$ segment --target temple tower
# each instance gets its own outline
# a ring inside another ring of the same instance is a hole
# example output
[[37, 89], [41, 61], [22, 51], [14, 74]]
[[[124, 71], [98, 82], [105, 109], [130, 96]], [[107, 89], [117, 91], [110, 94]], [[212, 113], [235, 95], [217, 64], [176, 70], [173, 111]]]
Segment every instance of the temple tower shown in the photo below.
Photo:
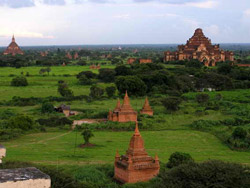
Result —
[[108, 120], [112, 121], [123, 122], [128, 122], [132, 121], [136, 122], [137, 120], [137, 112], [133, 110], [133, 109], [130, 104], [130, 102], [127, 91], [126, 91], [122, 106], [120, 106], [120, 102], [119, 99], [118, 99], [116, 107], [113, 111], [112, 113], [109, 113]]
[[125, 155], [119, 155], [118, 151], [116, 152], [114, 168], [115, 175], [114, 176], [115, 179], [122, 183], [129, 183], [144, 182], [149, 180], [155, 177], [159, 172], [160, 167], [159, 162], [158, 156], [156, 154], [155, 158], [149, 156], [145, 150], [144, 146], [144, 142], [140, 134], [138, 126], [138, 124], [136, 121], [136, 127], [133, 135], [130, 141], [129, 147]]
[[20, 48], [15, 41], [15, 39], [14, 35], [13, 35], [11, 43], [9, 45], [3, 53], [3, 55], [10, 55], [14, 56], [18, 54], [21, 55], [25, 54], [24, 53]]
[[142, 109], [140, 112], [142, 114], [146, 114], [152, 116], [153, 116], [153, 111], [150, 105], [147, 97], [146, 97], [143, 108]]

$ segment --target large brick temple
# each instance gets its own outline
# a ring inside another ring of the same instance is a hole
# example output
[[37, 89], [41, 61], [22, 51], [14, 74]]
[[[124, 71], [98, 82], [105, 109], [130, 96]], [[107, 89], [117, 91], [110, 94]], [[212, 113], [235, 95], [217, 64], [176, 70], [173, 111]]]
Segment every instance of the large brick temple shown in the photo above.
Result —
[[234, 56], [233, 52], [229, 51], [225, 51], [221, 49], [220, 48], [219, 44], [214, 45], [212, 44], [210, 39], [205, 36], [202, 30], [203, 29], [198, 28], [197, 30], [196, 28], [194, 35], [189, 39], [185, 45], [179, 45], [178, 47], [178, 51], [173, 52], [167, 51], [164, 54], [164, 61], [168, 61], [187, 60], [196, 59], [204, 63], [205, 66], [216, 66], [217, 61], [218, 62], [225, 61], [234, 61]]
[[126, 92], [122, 106], [121, 107], [120, 102], [118, 98], [117, 104], [114, 110], [113, 111], [109, 111], [108, 119], [109, 121], [122, 122], [129, 122], [133, 121], [136, 122], [137, 120], [137, 112], [133, 110], [133, 109], [130, 104], [130, 102], [127, 91]]
[[122, 183], [129, 183], [144, 182], [149, 180], [155, 177], [159, 172], [160, 168], [158, 156], [156, 154], [155, 158], [149, 156], [145, 150], [144, 146], [144, 142], [139, 131], [138, 125], [136, 121], [136, 127], [133, 135], [130, 141], [129, 147], [125, 155], [119, 155], [118, 150], [115, 157], [114, 172], [114, 178], [118, 181]]
[[23, 52], [15, 41], [15, 38], [13, 34], [12, 40], [8, 47], [7, 48], [4, 52], [3, 54], [5, 55], [9, 55], [9, 54], [13, 56], [18, 55], [16, 54], [22, 55], [25, 53]]

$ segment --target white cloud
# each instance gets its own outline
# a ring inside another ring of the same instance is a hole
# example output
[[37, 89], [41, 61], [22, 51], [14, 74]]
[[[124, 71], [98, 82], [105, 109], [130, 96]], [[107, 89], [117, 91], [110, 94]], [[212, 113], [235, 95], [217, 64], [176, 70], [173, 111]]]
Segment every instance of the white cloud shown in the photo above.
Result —
[[250, 9], [248, 9], [244, 11], [244, 16], [250, 16]]
[[130, 15], [128, 14], [120, 14], [122, 15], [118, 15], [114, 16], [114, 18], [123, 19], [129, 19], [130, 17]]
[[187, 3], [184, 5], [193, 7], [202, 8], [209, 9], [217, 7], [218, 3], [219, 2], [213, 1], [206, 1], [202, 2], [193, 2]]

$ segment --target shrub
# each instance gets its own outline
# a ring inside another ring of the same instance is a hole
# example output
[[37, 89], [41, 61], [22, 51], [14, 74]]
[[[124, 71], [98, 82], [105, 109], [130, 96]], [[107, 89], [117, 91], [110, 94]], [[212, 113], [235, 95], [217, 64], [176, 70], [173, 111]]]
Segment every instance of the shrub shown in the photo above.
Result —
[[114, 96], [116, 89], [116, 87], [114, 86], [109, 86], [111, 87], [106, 87], [106, 89], [105, 89], [108, 96], [109, 98], [110, 96], [110, 98]]
[[207, 94], [197, 94], [196, 97], [196, 101], [201, 104], [204, 104], [208, 102], [209, 100], [209, 95]]
[[80, 81], [78, 82], [82, 85], [91, 85], [92, 84], [92, 80], [91, 79], [86, 77], [85, 75], [81, 75], [78, 80]]
[[73, 97], [73, 91], [69, 89], [67, 83], [66, 83], [63, 81], [58, 81], [58, 92], [64, 97]]
[[171, 111], [175, 111], [179, 110], [179, 105], [180, 105], [182, 101], [181, 98], [175, 97], [167, 97], [169, 98], [162, 99], [162, 104], [165, 108], [166, 110]]
[[163, 170], [159, 175], [159, 181], [157, 181], [153, 187], [180, 188], [206, 188], [210, 187], [217, 188], [246, 188], [250, 186], [250, 178], [249, 167], [245, 167], [239, 164], [229, 163], [218, 161], [208, 161], [201, 163], [189, 163], [181, 165], [175, 168], [173, 168], [169, 171]]
[[47, 103], [43, 103], [41, 108], [41, 112], [44, 113], [50, 113], [54, 112], [54, 108], [53, 104], [46, 102]]
[[97, 99], [102, 97], [104, 93], [104, 89], [101, 88], [95, 85], [91, 87], [90, 90], [90, 95], [89, 93], [90, 97]]
[[11, 82], [11, 86], [17, 86], [15, 87], [23, 86], [27, 86], [28, 84], [26, 77], [22, 76], [18, 76], [14, 78], [13, 78]]
[[20, 129], [25, 131], [30, 130], [34, 128], [35, 123], [29, 116], [21, 115], [16, 115], [18, 116], [11, 117], [7, 122], [7, 127], [9, 128], [16, 129]]
[[167, 166], [168, 168], [172, 168], [180, 165], [183, 164], [191, 162], [195, 162], [194, 161], [190, 154], [186, 153], [178, 152], [176, 152], [172, 154], [171, 155], [169, 159], [169, 163], [168, 161]]
[[91, 71], [83, 71], [78, 74], [77, 73], [77, 78], [78, 80], [81, 76], [85, 75], [83, 76], [86, 76], [86, 78], [91, 79], [96, 78], [97, 75]]
[[99, 73], [98, 77], [101, 81], [108, 82], [113, 82], [115, 77], [115, 73], [116, 74], [114, 69], [109, 69], [105, 68], [103, 69], [99, 69]]
[[52, 127], [62, 127], [66, 125], [72, 125], [73, 121], [72, 121], [65, 117], [59, 118], [61, 117], [58, 117], [54, 116], [56, 117], [51, 117], [47, 119], [41, 119], [35, 120], [41, 125]]
[[83, 136], [85, 143], [83, 144], [89, 144], [89, 139], [92, 137], [94, 137], [94, 135], [90, 129], [89, 128], [85, 128], [81, 134]]
[[247, 131], [240, 127], [237, 127], [232, 134], [233, 138], [235, 139], [239, 138], [237, 139], [245, 139], [247, 135]]

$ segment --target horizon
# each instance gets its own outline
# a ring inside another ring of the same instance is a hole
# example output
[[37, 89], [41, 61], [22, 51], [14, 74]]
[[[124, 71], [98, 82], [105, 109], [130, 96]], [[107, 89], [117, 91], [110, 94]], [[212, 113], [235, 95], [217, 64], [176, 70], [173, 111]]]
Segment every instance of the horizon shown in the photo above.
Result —
[[0, 32], [0, 46], [6, 46], [10, 43], [11, 37], [14, 33], [19, 46], [50, 46], [73, 45], [114, 45], [121, 44], [125, 45], [130, 44], [183, 44], [193, 35], [195, 28], [202, 28], [206, 37], [210, 38], [213, 44], [250, 43], [250, 3], [246, 0], [241, 0], [237, 1], [229, 0], [164, 0], [78, 0], [8, 0], [10, 1], [0, 0], [0, 14], [2, 18], [2, 28]]

